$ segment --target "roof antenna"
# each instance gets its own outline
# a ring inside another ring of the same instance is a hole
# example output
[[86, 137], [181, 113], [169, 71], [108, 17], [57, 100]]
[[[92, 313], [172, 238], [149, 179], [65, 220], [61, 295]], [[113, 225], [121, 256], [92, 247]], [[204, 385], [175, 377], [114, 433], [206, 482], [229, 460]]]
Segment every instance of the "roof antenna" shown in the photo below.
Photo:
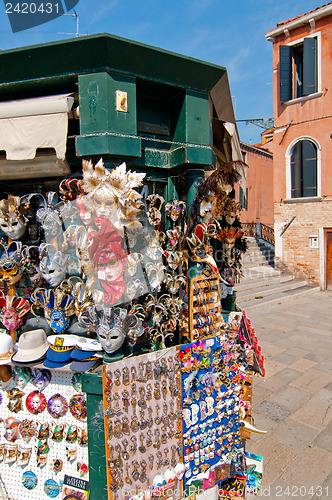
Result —
[[76, 12], [74, 8], [73, 11], [75, 13], [69, 14], [71, 13], [64, 14], [66, 13], [60, 14], [63, 16], [68, 16], [76, 18], [76, 33], [72, 33], [58, 32], [58, 34], [74, 35], [77, 37], [79, 37], [80, 36], [79, 31], [79, 16]]

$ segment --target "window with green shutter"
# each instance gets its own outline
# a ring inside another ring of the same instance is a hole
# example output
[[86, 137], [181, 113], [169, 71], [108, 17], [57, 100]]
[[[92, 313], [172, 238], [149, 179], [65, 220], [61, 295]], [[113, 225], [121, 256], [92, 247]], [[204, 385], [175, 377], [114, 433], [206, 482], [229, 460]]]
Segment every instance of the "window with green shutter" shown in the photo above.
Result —
[[281, 101], [287, 101], [312, 94], [318, 91], [317, 62], [317, 37], [306, 37], [300, 43], [293, 45], [285, 45], [279, 47], [279, 68], [280, 98]]
[[317, 147], [312, 141], [306, 140], [299, 140], [292, 148], [290, 167], [291, 165], [291, 198], [310, 197], [317, 196]]

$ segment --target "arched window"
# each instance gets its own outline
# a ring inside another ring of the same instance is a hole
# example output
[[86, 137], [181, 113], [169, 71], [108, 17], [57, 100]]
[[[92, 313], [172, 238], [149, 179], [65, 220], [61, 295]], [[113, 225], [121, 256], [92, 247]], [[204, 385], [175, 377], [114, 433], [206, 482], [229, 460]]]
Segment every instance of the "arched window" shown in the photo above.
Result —
[[312, 141], [305, 139], [297, 141], [292, 148], [290, 158], [291, 188], [291, 198], [310, 197], [317, 196], [317, 146]]

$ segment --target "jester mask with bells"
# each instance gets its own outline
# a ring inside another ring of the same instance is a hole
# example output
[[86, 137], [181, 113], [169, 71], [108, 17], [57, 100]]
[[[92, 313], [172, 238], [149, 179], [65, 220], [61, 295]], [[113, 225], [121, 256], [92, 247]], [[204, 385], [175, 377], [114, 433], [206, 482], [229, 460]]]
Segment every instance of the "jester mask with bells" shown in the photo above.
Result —
[[22, 243], [14, 241], [8, 245], [4, 245], [0, 242], [0, 277], [6, 284], [11, 285], [15, 284], [21, 279], [23, 272], [23, 267], [25, 263], [25, 258], [23, 255], [23, 250]]
[[66, 330], [70, 322], [70, 316], [75, 313], [74, 297], [60, 286], [59, 286], [53, 290], [47, 290], [43, 288], [38, 288], [31, 294], [31, 302], [36, 306], [34, 307], [44, 309], [44, 315], [47, 322], [54, 333], [59, 334]]
[[23, 316], [30, 310], [30, 305], [29, 301], [21, 297], [11, 296], [5, 296], [0, 290], [0, 320], [7, 330], [13, 330], [17, 328], [21, 325], [23, 320]]
[[137, 217], [142, 205], [141, 201], [142, 195], [133, 189], [141, 186], [145, 175], [129, 171], [127, 172], [125, 163], [110, 171], [103, 166], [102, 158], [98, 162], [94, 167], [91, 162], [83, 161], [83, 191], [88, 194], [82, 199], [86, 205], [96, 213], [97, 217], [104, 216], [110, 219], [117, 229], [122, 231], [124, 227], [130, 229], [142, 226]]
[[134, 315], [127, 315], [127, 310], [120, 308], [104, 308], [92, 306], [90, 307], [81, 314], [78, 319], [79, 324], [83, 327], [95, 331], [100, 342], [104, 350], [109, 354], [111, 354], [117, 351], [121, 348], [126, 337], [131, 335], [134, 328], [140, 335], [143, 333], [142, 324]]
[[43, 243], [39, 246], [39, 254], [40, 258], [39, 267], [40, 272], [45, 281], [53, 287], [57, 286], [62, 282], [65, 277], [70, 257], [57, 250], [55, 246], [51, 244]]
[[25, 231], [26, 227], [26, 221], [23, 215], [24, 209], [21, 204], [21, 200], [20, 197], [14, 196], [8, 196], [8, 200], [0, 200], [0, 228], [6, 235], [10, 240], [16, 240], [20, 239], [23, 235]]

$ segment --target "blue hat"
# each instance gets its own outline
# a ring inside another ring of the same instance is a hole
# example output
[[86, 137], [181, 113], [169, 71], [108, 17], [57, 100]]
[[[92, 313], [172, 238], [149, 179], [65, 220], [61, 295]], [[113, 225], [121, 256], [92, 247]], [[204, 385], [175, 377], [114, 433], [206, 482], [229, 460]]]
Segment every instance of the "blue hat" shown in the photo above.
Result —
[[85, 350], [82, 349], [76, 346], [71, 353], [71, 358], [75, 360], [85, 360], [95, 355], [97, 351]]
[[71, 354], [74, 349], [74, 346], [66, 346], [54, 345], [50, 345], [50, 346], [46, 353], [46, 358], [50, 361], [57, 363], [60, 363], [66, 361], [66, 362], [70, 360]]
[[70, 364], [70, 370], [74, 371], [75, 372], [84, 372], [90, 369], [95, 365], [97, 361], [101, 359], [102, 358], [93, 357], [87, 359], [83, 361], [75, 361]]
[[69, 364], [70, 360], [60, 362], [56, 362], [50, 361], [50, 360], [46, 358], [43, 363], [44, 366], [48, 368], [60, 368], [68, 364]]

